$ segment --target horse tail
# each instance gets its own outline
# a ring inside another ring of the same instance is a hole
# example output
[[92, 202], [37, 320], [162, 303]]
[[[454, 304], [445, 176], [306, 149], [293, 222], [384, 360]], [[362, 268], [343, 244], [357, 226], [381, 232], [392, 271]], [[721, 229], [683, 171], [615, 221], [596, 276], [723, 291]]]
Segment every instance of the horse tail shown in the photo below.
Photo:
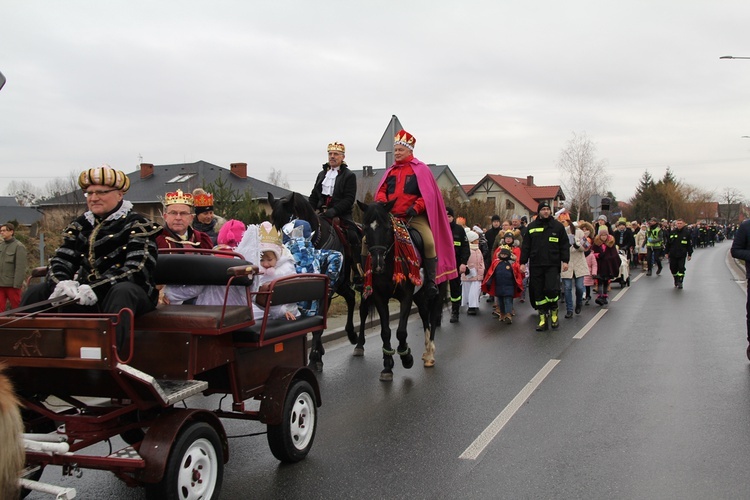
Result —
[[19, 404], [12, 387], [10, 380], [3, 374], [4, 366], [0, 364], [0, 498], [10, 499], [19, 497], [19, 477], [24, 465], [25, 454], [21, 438], [23, 431], [23, 424], [19, 409]]

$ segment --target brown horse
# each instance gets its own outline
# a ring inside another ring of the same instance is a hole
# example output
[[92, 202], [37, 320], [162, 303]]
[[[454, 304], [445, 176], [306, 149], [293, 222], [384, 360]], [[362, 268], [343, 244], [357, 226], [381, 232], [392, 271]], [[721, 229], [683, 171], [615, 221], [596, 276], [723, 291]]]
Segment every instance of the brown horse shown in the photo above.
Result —
[[19, 477], [24, 466], [25, 454], [21, 438], [23, 431], [23, 424], [19, 409], [18, 402], [9, 379], [3, 374], [4, 366], [0, 364], [0, 498], [6, 499], [19, 498]]

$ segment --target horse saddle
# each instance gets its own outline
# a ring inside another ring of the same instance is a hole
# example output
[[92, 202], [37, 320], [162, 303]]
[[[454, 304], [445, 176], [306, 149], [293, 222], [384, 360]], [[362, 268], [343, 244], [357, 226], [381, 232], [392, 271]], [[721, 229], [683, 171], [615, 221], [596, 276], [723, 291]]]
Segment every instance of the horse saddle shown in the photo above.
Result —
[[408, 226], [410, 238], [415, 249], [417, 254], [421, 257], [421, 261], [424, 262], [425, 257], [424, 256], [424, 247], [422, 237], [420, 233], [415, 229], [410, 226]]
[[338, 217], [334, 217], [331, 219], [326, 218], [330, 223], [334, 230], [334, 231], [345, 250], [345, 255], [352, 257], [358, 252], [358, 248], [363, 237], [364, 233], [362, 227], [354, 221]]

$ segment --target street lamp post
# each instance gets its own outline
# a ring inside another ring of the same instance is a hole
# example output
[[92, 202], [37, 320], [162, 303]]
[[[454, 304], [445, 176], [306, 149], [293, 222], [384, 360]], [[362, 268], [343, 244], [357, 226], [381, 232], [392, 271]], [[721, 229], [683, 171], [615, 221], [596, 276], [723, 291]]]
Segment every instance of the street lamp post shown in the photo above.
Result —
[[726, 55], [728, 56], [720, 56], [719, 60], [720, 59], [750, 59], [750, 57], [740, 56], [732, 56]]

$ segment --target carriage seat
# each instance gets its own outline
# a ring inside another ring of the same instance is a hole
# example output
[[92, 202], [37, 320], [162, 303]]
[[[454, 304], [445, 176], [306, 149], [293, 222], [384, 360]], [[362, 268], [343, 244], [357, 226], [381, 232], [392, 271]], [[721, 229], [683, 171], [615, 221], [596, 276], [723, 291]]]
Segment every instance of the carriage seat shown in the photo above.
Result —
[[[170, 331], [191, 331], [201, 333], [219, 333], [236, 326], [244, 326], [253, 321], [251, 308], [247, 306], [200, 305], [168, 305], [160, 304], [155, 310], [135, 318], [135, 330]], [[249, 269], [251, 264], [245, 260], [198, 254], [160, 254], [157, 260], [155, 279], [157, 284], [176, 285], [251, 286], [252, 276], [242, 275], [243, 269]]]
[[[245, 344], [260, 345], [310, 332], [324, 331], [327, 324], [326, 312], [328, 307], [328, 295], [329, 279], [326, 275], [304, 273], [284, 276], [262, 286], [255, 297], [255, 301], [258, 306], [264, 309], [264, 316], [256, 324], [233, 333], [233, 340], [235, 344]], [[318, 315], [306, 317], [300, 317], [293, 321], [283, 319], [269, 319], [270, 307], [286, 304], [295, 303], [306, 300], [319, 300]]]

